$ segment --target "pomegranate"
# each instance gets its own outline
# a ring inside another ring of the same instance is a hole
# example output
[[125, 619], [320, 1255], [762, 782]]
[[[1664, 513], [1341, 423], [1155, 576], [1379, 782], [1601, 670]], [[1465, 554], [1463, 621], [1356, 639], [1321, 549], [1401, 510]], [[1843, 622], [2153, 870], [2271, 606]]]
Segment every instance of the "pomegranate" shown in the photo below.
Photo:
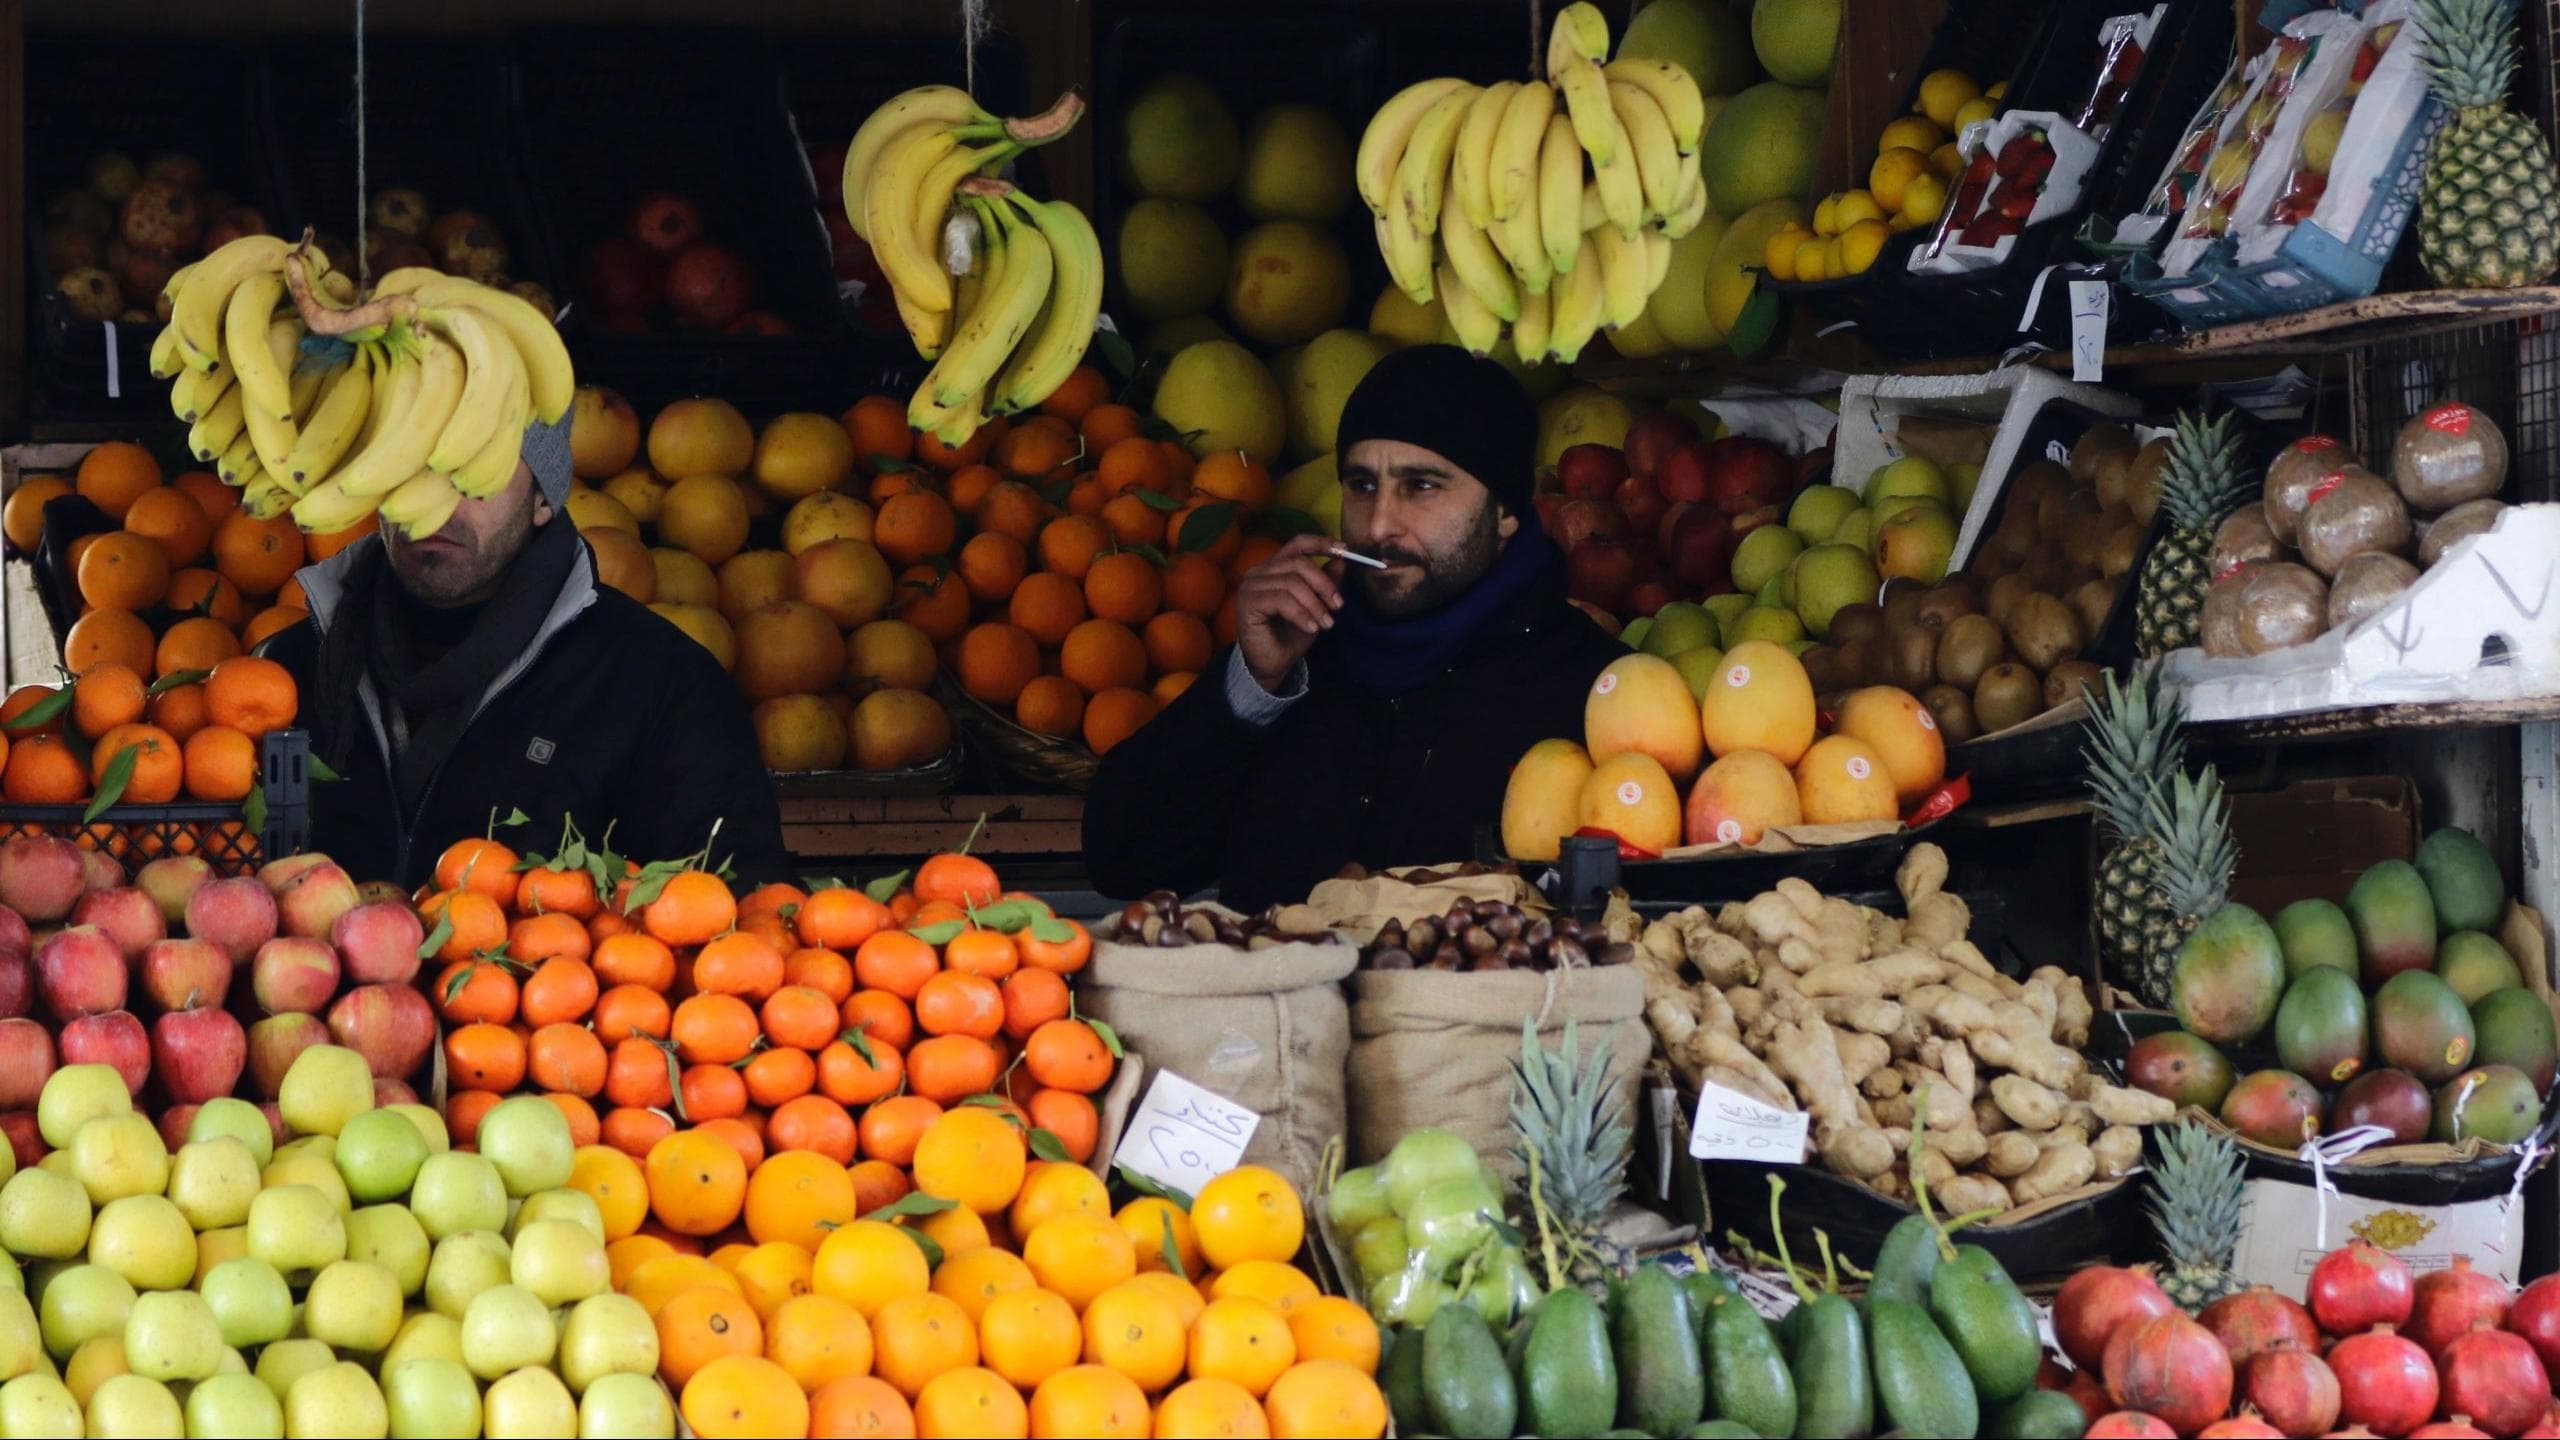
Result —
[[2072, 1372], [2068, 1384], [2062, 1387], [2063, 1392], [2079, 1404], [2086, 1420], [2093, 1422], [2112, 1408], [2112, 1403], [2106, 1393], [2102, 1379], [2098, 1373], [2084, 1370]]
[[2469, 1416], [2479, 1427], [2499, 1436], [2517, 1435], [2545, 1413], [2553, 1399], [2549, 1373], [2531, 1343], [2483, 1319], [2469, 1332], [2448, 1343], [2440, 1355], [2444, 1411], [2459, 1416]]
[[2147, 1269], [2097, 1266], [2078, 1271], [2062, 1286], [2053, 1303], [2053, 1327], [2064, 1352], [2081, 1371], [2101, 1371], [2109, 1338], [2135, 1321], [2176, 1313], [2176, 1307], [2155, 1283]]
[[188, 251], [200, 238], [205, 217], [193, 192], [162, 181], [146, 181], [127, 198], [121, 217], [121, 235], [128, 247], [166, 256]]
[[2247, 1290], [2212, 1302], [2198, 1316], [2198, 1321], [2222, 1340], [2236, 1367], [2245, 1366], [2252, 1357], [2271, 1348], [2280, 1340], [2289, 1340], [2304, 1350], [2317, 1351], [2321, 1333], [2310, 1312], [2300, 1304], [2266, 1286], [2254, 1286]]
[[483, 283], [500, 283], [512, 260], [508, 245], [494, 222], [476, 212], [460, 210], [443, 215], [429, 230], [424, 243], [444, 271]]
[[2183, 1313], [2173, 1312], [2141, 1321], [2108, 1345], [2104, 1371], [2108, 1392], [2120, 1406], [2157, 1416], [2182, 1434], [2191, 1434], [2228, 1413], [2235, 1379], [2229, 1353], [2212, 1333]]
[[2523, 1432], [2519, 1440], [2560, 1440], [2560, 1401], [2556, 1401], [2534, 1425]]
[[2526, 1286], [2510, 1306], [2505, 1322], [2506, 1327], [2531, 1342], [2548, 1369], [2560, 1369], [2560, 1275], [2543, 1277]]
[[2310, 1348], [2281, 1340], [2246, 1364], [2242, 1394], [2247, 1404], [2283, 1432], [2296, 1436], [2318, 1435], [2335, 1425], [2341, 1407], [2338, 1382], [2327, 1364]]
[[725, 326], [724, 333], [732, 335], [758, 336], [771, 338], [786, 337], [796, 333], [788, 321], [768, 310], [751, 310]]
[[644, 317], [656, 309], [663, 295], [663, 260], [632, 237], [615, 234], [602, 239], [589, 249], [580, 268], [579, 289], [590, 303], [609, 314], [626, 314]]
[[632, 237], [659, 255], [671, 257], [700, 240], [704, 234], [704, 222], [699, 208], [691, 199], [673, 193], [659, 192], [644, 196], [634, 207], [628, 219], [627, 231]]
[[745, 258], [727, 247], [701, 241], [676, 254], [666, 269], [666, 299], [670, 312], [681, 327], [709, 330], [721, 330], [747, 312], [754, 304], [756, 289], [754, 271]]
[[2308, 1306], [2323, 1331], [2334, 1336], [2357, 1336], [2377, 1325], [2401, 1326], [2407, 1322], [2413, 1306], [2414, 1288], [2410, 1269], [2394, 1255], [2360, 1238], [2323, 1257], [2313, 1269], [2307, 1288]]
[[2408, 1440], [2491, 1440], [2489, 1433], [2471, 1424], [2468, 1417], [2458, 1414], [2448, 1420], [2429, 1424], [2409, 1432]]
[[2178, 1432], [2161, 1419], [2145, 1413], [2130, 1411], [2117, 1411], [2103, 1416], [2092, 1422], [2085, 1433], [2086, 1440], [2174, 1440]]
[[2403, 1435], [2424, 1423], [2435, 1413], [2439, 1391], [2438, 1379], [2433, 1365], [2421, 1347], [2394, 1332], [2394, 1327], [2383, 1323], [2370, 1331], [2342, 1339], [2327, 1357], [2340, 1389], [2340, 1413], [2348, 1421], [2386, 1435]]
[[2240, 1416], [2216, 1422], [2197, 1432], [2197, 1440], [2286, 1440], [2286, 1432], [2271, 1425], [2253, 1414], [2244, 1413]]
[[2447, 1269], [2430, 1272], [2414, 1281], [2412, 1310], [2403, 1332], [2441, 1363], [2446, 1347], [2469, 1333], [2480, 1320], [2494, 1327], [2503, 1325], [2514, 1297], [2500, 1280], [2474, 1269], [2468, 1256], [2456, 1255]]

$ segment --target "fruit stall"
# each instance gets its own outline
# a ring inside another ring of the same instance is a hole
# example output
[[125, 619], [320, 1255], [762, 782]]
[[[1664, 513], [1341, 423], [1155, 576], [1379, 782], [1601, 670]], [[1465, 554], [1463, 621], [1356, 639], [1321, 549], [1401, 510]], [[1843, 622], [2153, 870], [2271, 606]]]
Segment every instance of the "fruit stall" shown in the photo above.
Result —
[[[2560, 1434], [2560, 608], [2559, 5], [2547, 0], [1605, 0], [1329, 0], [1250, 13], [1148, 0], [703, 4], [0, 0], [0, 867], [0, 1435], [2522, 1436]], [[1103, 764], [1199, 684], [1231, 696], [1246, 578], [1304, 536], [1363, 557], [1336, 456], [1352, 391], [1390, 355], [1437, 344], [1498, 361], [1535, 407], [1534, 510], [1596, 655], [1559, 723], [1449, 802], [1478, 819], [1462, 854], [1345, 853], [1267, 906], [1087, 859], [1086, 809], [1171, 778]], [[385, 537], [464, 533], [538, 461], [565, 430], [563, 525], [616, 605], [684, 661], [659, 688], [743, 717], [716, 756], [777, 802], [789, 877], [745, 874], [721, 829], [633, 854], [634, 816], [698, 798], [620, 784], [614, 821], [559, 811], [539, 770], [588, 737], [545, 728], [485, 817], [377, 865], [320, 840], [352, 741], [299, 653], [339, 586], [315, 568]]]

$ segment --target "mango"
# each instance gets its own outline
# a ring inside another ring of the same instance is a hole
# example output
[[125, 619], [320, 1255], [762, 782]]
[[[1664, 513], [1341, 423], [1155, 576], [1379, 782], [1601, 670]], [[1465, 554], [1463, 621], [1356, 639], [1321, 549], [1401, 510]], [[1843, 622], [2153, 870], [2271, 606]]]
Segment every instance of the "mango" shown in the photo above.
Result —
[[2343, 906], [2356, 934], [2362, 958], [2362, 977], [2368, 988], [2376, 987], [2405, 971], [2430, 969], [2434, 963], [2438, 932], [2434, 900], [2421, 873], [2407, 861], [2385, 860], [2360, 875]]
[[2275, 1041], [2279, 1062], [2286, 1068], [2324, 1085], [2341, 1085], [2364, 1068], [2367, 1046], [2367, 1008], [2364, 995], [2352, 974], [2323, 965], [2306, 971], [2286, 988], [2274, 1020]]
[[2503, 874], [2489, 849], [2471, 833], [2458, 827], [2447, 827], [2430, 834], [2420, 847], [2415, 864], [2431, 895], [2440, 931], [2476, 930], [2493, 932], [2503, 920], [2507, 900]]
[[2212, 1112], [2217, 1111], [2235, 1083], [2235, 1071], [2227, 1058], [2208, 1041], [2183, 1031], [2161, 1031], [2137, 1041], [2126, 1056], [2126, 1078], [2136, 1088], [2171, 1099], [2182, 1107], [2193, 1106]]
[[1568, 739], [1551, 739], [1538, 742], [1516, 762], [1505, 790], [1501, 814], [1501, 831], [1505, 854], [1515, 860], [1555, 861], [1560, 854], [1560, 839], [1579, 826], [1581, 795], [1595, 766], [1580, 744]]
[[1586, 698], [1584, 737], [1592, 761], [1599, 765], [1631, 752], [1647, 755], [1675, 780], [1683, 782], [1696, 774], [1702, 761], [1703, 740], [1698, 706], [1680, 672], [1667, 659], [1639, 653], [1621, 658], [1600, 673]]
[[2358, 969], [2355, 932], [2344, 911], [2326, 899], [2306, 899], [2289, 904], [2275, 915], [2272, 924], [2284, 954], [2288, 976], [2297, 978], [2309, 968], [2329, 966], [2354, 974]]
[[1801, 662], [1782, 645], [1752, 639], [1733, 646], [1725, 655], [1725, 666], [1700, 706], [1704, 747], [1719, 759], [1742, 750], [1762, 750], [1790, 769], [1802, 758], [1814, 740], [1815, 714], [1812, 686]]
[[2244, 1077], [2227, 1093], [2219, 1113], [2224, 1123], [2246, 1139], [2291, 1153], [2320, 1132], [2321, 1095], [2308, 1081], [2288, 1070], [2265, 1070]]
[[1582, 788], [1577, 826], [1607, 831], [1628, 845], [1657, 854], [1679, 845], [1682, 832], [1682, 803], [1677, 786], [1659, 763], [1641, 752], [1630, 752], [1598, 764]]
[[1769, 829], [1797, 825], [1803, 819], [1797, 782], [1789, 770], [1766, 752], [1745, 749], [1711, 763], [1693, 787], [1685, 808], [1685, 843], [1755, 845]]
[[1874, 748], [1847, 734], [1835, 734], [1814, 742], [1794, 770], [1804, 817], [1810, 824], [1847, 824], [1889, 821], [1898, 816], [1893, 779]]
[[1937, 787], [1945, 777], [1945, 747], [1942, 733], [1929, 709], [1907, 691], [1891, 686], [1871, 686], [1854, 691], [1841, 705], [1834, 730], [1865, 743], [1883, 763], [1892, 781], [1897, 802], [1906, 808]]
[[2171, 987], [2173, 1004], [2183, 1028], [2217, 1044], [2238, 1045], [2254, 1039], [2273, 1020], [2285, 986], [2284, 962], [2274, 932], [2252, 908], [2229, 902], [2203, 921], [2182, 945], [2176, 958]]
[[2373, 995], [2371, 1010], [2374, 1047], [2385, 1064], [2407, 1071], [2428, 1085], [2440, 1085], [2461, 1073], [2472, 1060], [2477, 1037], [2469, 1010], [2453, 990], [2430, 971], [2410, 970], [2393, 976]]
[[2457, 1144], [2472, 1138], [2499, 1145], [2516, 1145], [2533, 1132], [2540, 1117], [2540, 1098], [2531, 1079], [2512, 1065], [2486, 1065], [2460, 1075], [2437, 1092], [2430, 1138], [2444, 1144]]
[[2560, 1027], [2556, 1027], [2549, 1003], [2528, 989], [2498, 990], [2477, 999], [2470, 1008], [2476, 1036], [2475, 1059], [2482, 1065], [2501, 1064], [2515, 1067], [2531, 1077], [2538, 1093], [2549, 1090], [2560, 1071]]
[[2494, 937], [2475, 931], [2458, 931], [2445, 936], [2438, 948], [2435, 971], [2467, 1005], [2475, 1005], [2485, 996], [2497, 990], [2522, 986], [2524, 981], [2516, 961]]

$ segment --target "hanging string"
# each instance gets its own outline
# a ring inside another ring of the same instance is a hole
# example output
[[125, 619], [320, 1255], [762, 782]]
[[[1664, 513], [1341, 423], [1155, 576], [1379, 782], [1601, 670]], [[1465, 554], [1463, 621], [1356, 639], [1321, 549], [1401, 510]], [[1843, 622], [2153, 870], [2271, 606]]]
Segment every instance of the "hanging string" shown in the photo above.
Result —
[[1544, 29], [1542, 0], [1529, 0], [1528, 8], [1529, 28], [1529, 53], [1528, 70], [1532, 81], [1543, 78], [1543, 45]]
[[364, 244], [369, 212], [367, 163], [366, 87], [367, 79], [365, 44], [366, 20], [366, 0], [354, 0], [354, 72], [356, 163], [356, 220], [353, 232], [360, 293], [369, 289], [369, 258]]
[[976, 64], [979, 43], [992, 31], [992, 16], [988, 0], [963, 0], [962, 11], [965, 60], [965, 87], [972, 97], [976, 96]]

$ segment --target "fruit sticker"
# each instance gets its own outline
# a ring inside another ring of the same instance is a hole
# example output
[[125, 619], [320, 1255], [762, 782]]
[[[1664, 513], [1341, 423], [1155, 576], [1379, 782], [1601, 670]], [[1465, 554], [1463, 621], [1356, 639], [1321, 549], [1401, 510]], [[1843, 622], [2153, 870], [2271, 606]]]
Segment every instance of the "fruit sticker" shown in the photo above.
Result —
[[2471, 423], [2473, 413], [2470, 406], [2461, 402], [2447, 402], [2426, 412], [2425, 423], [2429, 428], [2441, 433], [2457, 437], [2465, 435]]
[[2330, 1071], [2333, 1084], [2344, 1083], [2362, 1068], [2362, 1061], [2359, 1057], [2342, 1060]]
[[1620, 784], [1615, 793], [1620, 804], [1629, 807], [1640, 805], [1644, 798], [1644, 790], [1639, 782], [1630, 780]]
[[2469, 1037], [2456, 1035], [2448, 1042], [2445, 1049], [2445, 1062], [2448, 1067], [2458, 1067], [2464, 1064], [2469, 1054], [2471, 1041]]
[[1846, 760], [1845, 768], [1851, 779], [1862, 781], [1868, 779], [1872, 772], [1872, 766], [1865, 757], [1854, 755]]
[[1610, 695], [1617, 688], [1618, 676], [1614, 669], [1603, 673], [1594, 685], [1594, 694], [1602, 696]]
[[2311, 487], [2306, 496], [2305, 508], [2317, 503], [2339, 487], [2345, 478], [2345, 470], [2341, 468], [2327, 473]]
[[1744, 835], [1743, 827], [1739, 820], [1728, 817], [1718, 822], [1714, 830], [1715, 838], [1721, 843], [1740, 843]]
[[1916, 713], [1915, 718], [1919, 726], [1925, 731], [1936, 731], [1939, 727], [1932, 714], [1924, 708]]
[[1728, 669], [1724, 677], [1726, 686], [1737, 689], [1746, 687], [1751, 683], [1752, 673], [1748, 665], [1736, 664]]
[[2333, 437], [2325, 435], [2312, 435], [2293, 442], [2292, 449], [2307, 453], [2321, 450], [2342, 448], [2339, 442]]

